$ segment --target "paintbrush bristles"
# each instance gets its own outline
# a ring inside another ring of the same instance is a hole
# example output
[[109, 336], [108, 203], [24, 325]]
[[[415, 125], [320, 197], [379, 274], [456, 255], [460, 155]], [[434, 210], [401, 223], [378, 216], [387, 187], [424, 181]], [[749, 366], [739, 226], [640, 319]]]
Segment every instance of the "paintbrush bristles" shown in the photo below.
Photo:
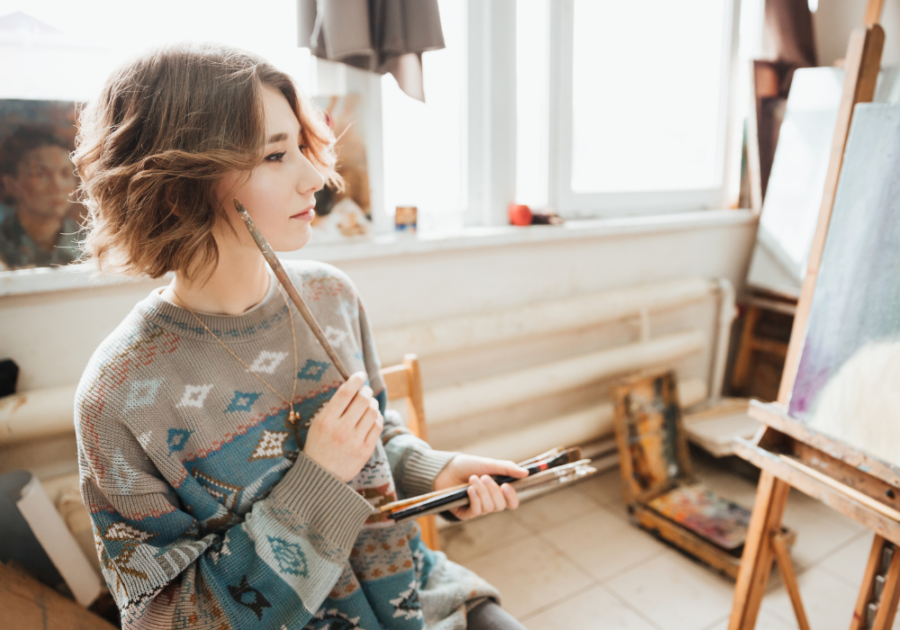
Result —
[[294, 284], [289, 277], [269, 244], [243, 206], [238, 200], [234, 198], [233, 202], [251, 236], [281, 284], [340, 374], [345, 381], [349, 378], [349, 374], [338, 356], [326, 338], [323, 332], [303, 300]]

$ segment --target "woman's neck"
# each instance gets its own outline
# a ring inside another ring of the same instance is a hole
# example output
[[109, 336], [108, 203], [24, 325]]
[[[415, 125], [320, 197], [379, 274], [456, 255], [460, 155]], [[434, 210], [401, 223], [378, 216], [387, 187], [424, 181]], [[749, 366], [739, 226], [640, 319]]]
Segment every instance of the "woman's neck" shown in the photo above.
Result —
[[211, 275], [206, 279], [190, 283], [181, 273], [177, 273], [173, 280], [163, 293], [163, 297], [174, 303], [197, 312], [230, 315], [240, 315], [262, 301], [268, 292], [271, 277], [264, 259], [259, 250], [254, 247], [229, 251], [227, 256], [220, 251], [219, 260]]

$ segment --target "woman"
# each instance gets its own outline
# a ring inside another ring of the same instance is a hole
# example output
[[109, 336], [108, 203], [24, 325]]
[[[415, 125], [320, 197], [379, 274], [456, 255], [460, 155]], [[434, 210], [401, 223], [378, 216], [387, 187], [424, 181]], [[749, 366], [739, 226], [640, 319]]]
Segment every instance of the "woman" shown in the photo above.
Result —
[[81, 192], [91, 218], [85, 249], [104, 269], [156, 278], [174, 271], [173, 281], [142, 300], [93, 355], [75, 397], [82, 493], [91, 513], [105, 578], [121, 609], [124, 626], [162, 628], [410, 628], [521, 627], [494, 603], [498, 591], [475, 575], [425, 547], [414, 524], [389, 521], [373, 507], [396, 499], [470, 482], [470, 506], [455, 513], [461, 519], [518, 505], [514, 489], [496, 484], [488, 474], [526, 475], [513, 463], [435, 451], [406, 431], [398, 416], [385, 412], [385, 393], [366, 312], [349, 278], [330, 266], [306, 261], [285, 265], [343, 362], [355, 374], [345, 383], [295, 311], [235, 212], [232, 200], [239, 198], [276, 251], [297, 250], [309, 241], [315, 194], [325, 183], [341, 184], [334, 170], [333, 136], [286, 76], [261, 60], [235, 49], [207, 45], [171, 47], [145, 55], [116, 72], [82, 117], [74, 160], [83, 181]]

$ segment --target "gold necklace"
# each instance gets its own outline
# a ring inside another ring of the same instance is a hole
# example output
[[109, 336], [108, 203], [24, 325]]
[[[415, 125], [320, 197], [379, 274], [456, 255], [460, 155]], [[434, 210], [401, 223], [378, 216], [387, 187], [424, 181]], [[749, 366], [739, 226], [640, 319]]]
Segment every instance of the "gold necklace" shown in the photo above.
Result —
[[292, 402], [295, 396], [298, 370], [298, 359], [296, 339], [292, 311], [284, 294], [283, 289], [279, 288], [279, 292], [281, 295], [289, 314], [293, 344], [294, 362], [294, 376], [291, 396], [291, 400], [289, 401], [276, 391], [273, 386], [266, 381], [254, 371], [239, 357], [216, 335], [212, 332], [193, 310], [186, 306], [185, 302], [177, 294], [173, 288], [172, 292], [184, 308], [189, 311], [201, 326], [230, 354], [254, 376], [276, 395], [283, 400], [288, 407], [288, 422], [293, 426], [299, 419], [299, 415], [294, 409]]

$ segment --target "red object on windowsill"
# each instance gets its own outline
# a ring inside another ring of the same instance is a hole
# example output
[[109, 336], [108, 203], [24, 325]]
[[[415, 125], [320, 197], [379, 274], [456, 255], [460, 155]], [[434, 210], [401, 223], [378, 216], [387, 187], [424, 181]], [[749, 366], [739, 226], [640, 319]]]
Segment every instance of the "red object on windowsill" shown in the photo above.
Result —
[[521, 204], [510, 203], [508, 207], [508, 213], [510, 224], [518, 226], [526, 226], [531, 225], [533, 216], [531, 210], [527, 205]]

